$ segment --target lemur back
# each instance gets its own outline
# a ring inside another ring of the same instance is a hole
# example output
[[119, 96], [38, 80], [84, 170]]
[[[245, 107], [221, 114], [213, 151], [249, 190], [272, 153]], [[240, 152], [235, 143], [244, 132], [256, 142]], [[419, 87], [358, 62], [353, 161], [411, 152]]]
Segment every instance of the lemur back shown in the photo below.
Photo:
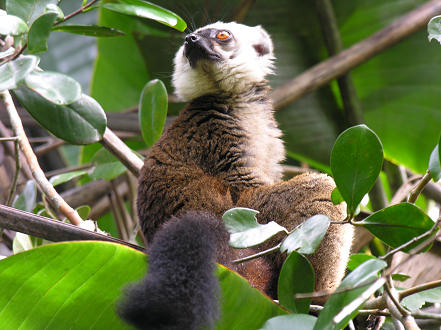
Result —
[[[202, 28], [187, 36], [185, 44], [177, 51], [173, 81], [179, 97], [190, 102], [150, 151], [141, 173], [138, 191], [138, 212], [144, 234], [154, 251], [167, 251], [181, 260], [186, 254], [179, 250], [187, 245], [183, 239], [168, 242], [155, 237], [176, 236], [176, 223], [187, 221], [188, 225], [179, 228], [188, 228], [186, 239], [209, 241], [200, 233], [192, 236], [193, 229], [201, 223], [188, 221], [188, 211], [192, 211], [191, 216], [209, 219], [214, 231], [222, 232], [217, 237], [213, 257], [216, 261], [232, 267], [247, 278], [251, 284], [275, 298], [277, 279], [284, 256], [269, 256], [235, 266], [231, 264], [232, 259], [256, 252], [248, 250], [234, 250], [228, 246], [228, 236], [220, 218], [224, 212], [235, 206], [249, 207], [259, 211], [259, 222], [277, 221], [290, 230], [311, 216], [317, 214], [326, 214], [336, 221], [345, 219], [344, 207], [332, 205], [330, 195], [335, 185], [327, 175], [305, 174], [285, 182], [281, 181], [282, 171], [280, 163], [286, 156], [274, 116], [265, 75], [272, 73], [273, 47], [268, 34], [260, 27], [250, 27], [239, 24], [219, 22]], [[352, 227], [332, 224], [318, 250], [310, 259], [316, 272], [316, 290], [336, 288], [343, 277], [352, 239]], [[142, 287], [147, 297], [153, 283], [157, 283], [157, 287], [171, 285], [157, 282], [157, 274], [162, 274], [159, 268], [153, 268], [147, 276], [148, 286]], [[192, 291], [196, 286], [186, 289], [184, 280], [174, 285], [175, 290]], [[143, 303], [136, 311], [148, 314], [148, 303]], [[167, 258], [167, 269], [171, 271], [170, 261], [174, 258]], [[164, 320], [170, 320], [170, 315], [164, 315]], [[194, 328], [204, 325], [196, 322]], [[174, 216], [173, 223], [166, 224]], [[171, 325], [163, 329], [174, 329]], [[160, 254], [155, 254], [155, 258], [160, 258]]]

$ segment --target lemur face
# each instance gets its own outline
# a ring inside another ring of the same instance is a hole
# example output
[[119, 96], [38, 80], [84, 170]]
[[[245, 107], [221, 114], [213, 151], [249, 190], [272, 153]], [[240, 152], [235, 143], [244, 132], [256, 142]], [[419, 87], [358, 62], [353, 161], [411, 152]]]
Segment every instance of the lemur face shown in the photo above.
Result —
[[238, 93], [263, 80], [267, 74], [272, 73], [273, 49], [272, 41], [266, 31], [259, 26], [251, 27], [236, 23], [226, 23], [218, 22], [199, 29], [185, 37], [184, 45], [178, 51], [175, 57], [175, 71], [173, 77], [173, 82], [177, 95], [182, 99], [187, 101], [207, 94], [230, 93]]

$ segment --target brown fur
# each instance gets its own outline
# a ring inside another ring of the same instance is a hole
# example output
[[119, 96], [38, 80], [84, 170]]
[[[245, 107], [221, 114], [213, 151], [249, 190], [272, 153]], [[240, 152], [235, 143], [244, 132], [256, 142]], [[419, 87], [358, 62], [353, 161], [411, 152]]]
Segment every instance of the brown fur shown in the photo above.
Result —
[[[281, 183], [280, 161], [284, 151], [273, 115], [266, 82], [250, 85], [247, 91], [238, 95], [207, 95], [193, 100], [153, 147], [146, 160], [140, 177], [138, 195], [138, 209], [144, 233], [149, 243], [163, 223], [173, 215], [178, 215], [189, 210], [211, 212], [220, 218], [225, 211], [235, 206], [246, 206], [260, 211], [258, 218], [263, 223], [274, 220], [290, 230], [314, 214], [326, 214], [334, 220], [344, 220], [345, 214], [343, 206], [334, 206], [330, 200], [330, 195], [334, 185], [333, 180], [325, 175], [305, 174]], [[352, 238], [351, 226], [332, 225], [318, 250], [310, 259], [316, 272], [316, 289], [334, 289], [339, 283], [344, 274]], [[274, 255], [247, 262], [234, 268], [249, 279], [252, 285], [274, 296], [275, 280], [284, 257]], [[230, 265], [229, 260], [253, 253], [250, 249], [242, 251], [224, 247], [217, 260]]]

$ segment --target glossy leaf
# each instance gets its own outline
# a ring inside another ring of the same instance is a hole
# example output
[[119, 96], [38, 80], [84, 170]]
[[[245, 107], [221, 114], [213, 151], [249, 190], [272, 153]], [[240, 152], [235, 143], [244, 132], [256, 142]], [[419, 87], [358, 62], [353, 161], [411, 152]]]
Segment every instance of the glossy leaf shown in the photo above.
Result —
[[15, 60], [6, 63], [0, 66], [0, 91], [10, 89], [16, 88], [19, 83], [33, 70], [36, 68], [39, 62], [39, 58], [30, 54], [25, 56], [21, 56]]
[[439, 145], [440, 144], [436, 145], [430, 156], [428, 167], [429, 170], [432, 177], [435, 182], [441, 179], [441, 171], [440, 162], [439, 149]]
[[165, 123], [167, 114], [168, 102], [168, 97], [166, 88], [161, 80], [156, 79], [147, 83], [142, 91], [139, 103], [139, 121], [143, 138], [147, 145], [151, 147], [161, 136]]
[[154, 20], [158, 22], [176, 29], [177, 30], [183, 32], [187, 26], [184, 20], [174, 13], [168, 10], [154, 4], [145, 1], [137, 0], [120, 0], [116, 3], [102, 3], [100, 6], [109, 10], [117, 12], [122, 14], [140, 17]]
[[268, 320], [260, 330], [294, 330], [292, 329], [301, 330], [312, 330], [317, 319], [317, 317], [311, 315], [305, 314], [291, 314], [285, 315], [275, 317]]
[[122, 36], [126, 34], [119, 30], [113, 28], [95, 25], [57, 25], [52, 27], [52, 31], [58, 31], [76, 34], [94, 37], [109, 37]]
[[278, 295], [279, 303], [294, 313], [308, 313], [311, 302], [311, 298], [301, 299], [294, 299], [294, 295], [298, 293], [309, 293], [314, 291], [315, 276], [313, 267], [309, 261], [302, 254], [293, 251], [285, 260], [281, 269], [278, 281]]
[[[386, 208], [376, 212], [365, 219], [359, 222], [361, 224], [373, 234], [385, 243], [394, 248], [395, 248], [424, 233], [431, 229], [434, 224], [431, 218], [427, 215], [419, 208], [413, 204], [407, 203], [400, 203]], [[417, 241], [402, 251], [407, 252], [417, 245], [421, 243], [421, 241]]]
[[53, 186], [57, 186], [58, 185], [69, 181], [75, 178], [81, 177], [82, 176], [88, 173], [87, 171], [83, 170], [77, 170], [79, 171], [74, 171], [52, 176], [49, 181], [50, 181]]
[[12, 15], [0, 15], [0, 35], [20, 35], [27, 32], [28, 31], [28, 27], [26, 23], [20, 18], [16, 16]]
[[255, 215], [260, 212], [254, 210], [240, 207], [227, 210], [222, 217], [227, 230], [230, 234], [230, 238], [229, 245], [235, 248], [245, 248], [255, 246], [265, 241], [278, 233], [287, 230], [273, 221], [263, 225], [258, 224]]
[[401, 302], [403, 305], [413, 312], [419, 309], [426, 303], [441, 303], [441, 287], [435, 288], [419, 292], [404, 298]]
[[374, 132], [364, 125], [358, 125], [345, 130], [337, 139], [331, 153], [331, 168], [334, 179], [341, 195], [347, 203], [348, 213], [353, 214], [366, 193], [368, 193], [374, 184], [381, 170], [383, 159], [383, 151], [381, 143]]
[[14, 208], [29, 212], [32, 212], [36, 205], [37, 192], [37, 188], [35, 182], [32, 180], [28, 180], [26, 183], [22, 193], [14, 198], [14, 200], [12, 206]]
[[97, 151], [92, 160], [92, 163], [96, 166], [90, 175], [90, 177], [94, 179], [104, 179], [108, 181], [114, 179], [122, 174], [128, 170], [118, 159], [105, 149], [101, 149]]
[[38, 17], [42, 15], [45, 11], [48, 5], [56, 5], [60, 0], [6, 0], [6, 10], [8, 14], [17, 16], [21, 18], [29, 25]]
[[312, 217], [308, 219], [300, 225], [287, 237], [283, 240], [280, 251], [290, 253], [294, 251], [305, 254], [310, 254], [314, 253], [317, 248], [325, 235], [329, 226], [330, 222], [329, 218], [327, 216], [319, 214]]
[[25, 81], [26, 85], [32, 90], [40, 95], [49, 101], [59, 105], [68, 105], [80, 99], [82, 95], [80, 84], [70, 77], [60, 73], [54, 72], [42, 72], [34, 71], [26, 76]]
[[104, 133], [107, 120], [104, 112], [100, 105], [92, 98], [84, 94], [79, 100], [69, 105], [57, 105], [45, 99], [26, 87], [23, 86], [13, 91], [21, 103], [32, 116], [46, 129], [56, 136], [72, 144], [89, 144], [99, 141]]
[[427, 27], [428, 29], [428, 38], [429, 42], [433, 39], [437, 40], [440, 44], [441, 42], [441, 15], [439, 15], [430, 19], [430, 20]]
[[[347, 317], [337, 324], [333, 324], [333, 318], [347, 305], [357, 298], [362, 294], [369, 285], [373, 281], [378, 277], [378, 272], [385, 268], [388, 264], [386, 262], [378, 259], [373, 259], [365, 262], [350, 273], [341, 283], [337, 290], [344, 290], [352, 288], [356, 288], [352, 290], [332, 294], [324, 306], [314, 327], [315, 330], [339, 329], [343, 329], [352, 318], [356, 315], [356, 311], [355, 311]], [[362, 285], [366, 283], [366, 287]]]
[[[124, 324], [115, 313], [115, 306], [126, 284], [140, 279], [146, 275], [146, 256], [142, 253], [118, 244], [102, 242], [70, 242], [46, 245], [5, 259], [0, 262], [0, 321], [4, 329], [40, 329], [59, 329], [70, 328], [74, 324], [77, 329], [132, 329], [128, 325]], [[222, 317], [216, 329], [230, 329], [239, 324], [239, 328], [256, 329], [262, 326], [267, 319], [285, 312], [276, 304], [257, 290], [250, 287], [246, 280], [224, 267], [219, 267], [217, 272], [222, 289]]]
[[59, 16], [59, 12], [50, 10], [52, 11], [48, 11], [36, 19], [32, 24], [29, 29], [28, 36], [28, 49], [29, 53], [40, 53], [45, 51], [48, 49], [47, 44], [47, 40], [50, 34], [52, 25], [53, 25]]
[[374, 256], [361, 253], [356, 253], [358, 254], [354, 254], [350, 255], [349, 260], [347, 266], [348, 270], [352, 271], [366, 261], [371, 259], [375, 259], [375, 257]]

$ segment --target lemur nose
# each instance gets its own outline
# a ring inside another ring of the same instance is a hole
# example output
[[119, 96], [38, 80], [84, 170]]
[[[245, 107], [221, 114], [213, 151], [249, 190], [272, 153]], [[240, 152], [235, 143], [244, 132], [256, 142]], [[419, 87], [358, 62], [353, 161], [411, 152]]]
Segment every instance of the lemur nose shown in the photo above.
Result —
[[200, 37], [198, 35], [191, 33], [193, 34], [189, 34], [185, 37], [185, 41], [189, 43], [194, 43], [198, 41]]

